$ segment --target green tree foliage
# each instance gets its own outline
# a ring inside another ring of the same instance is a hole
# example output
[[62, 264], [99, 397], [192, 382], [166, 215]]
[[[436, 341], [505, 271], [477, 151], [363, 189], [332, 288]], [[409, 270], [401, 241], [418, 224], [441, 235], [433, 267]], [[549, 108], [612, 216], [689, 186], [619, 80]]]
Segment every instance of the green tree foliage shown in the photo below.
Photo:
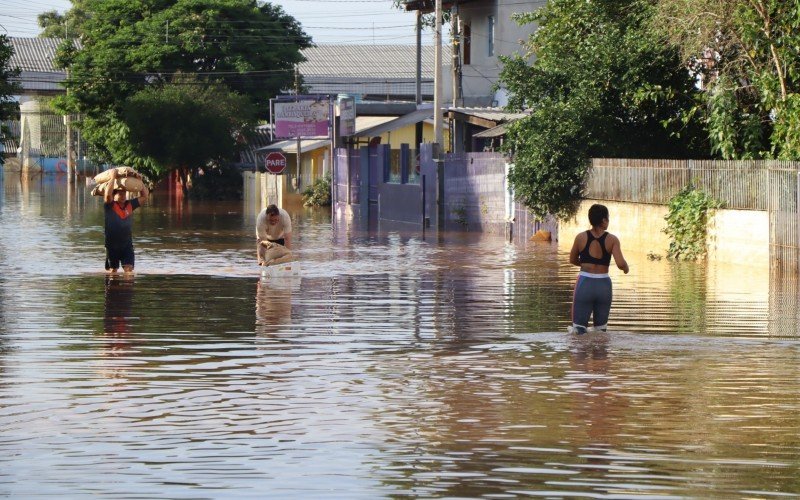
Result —
[[708, 133], [714, 154], [726, 159], [772, 158], [800, 160], [800, 1], [789, 0], [661, 0], [653, 24], [671, 43], [680, 45], [684, 62], [691, 64], [705, 85], [704, 100], [695, 112], [704, 115], [708, 125]]
[[[11, 97], [20, 92], [20, 85], [12, 79], [19, 75], [19, 68], [10, 68], [10, 59], [13, 54], [13, 48], [10, 41], [6, 35], [0, 35], [0, 121], [15, 118], [18, 112], [18, 103]], [[4, 129], [0, 129], [0, 141], [5, 133]], [[3, 158], [0, 154], [0, 165], [3, 165]]]
[[[139, 166], [155, 181], [172, 169], [196, 169], [225, 157], [240, 136], [237, 132], [251, 117], [250, 108], [258, 116], [267, 116], [269, 100], [293, 82], [294, 65], [302, 60], [301, 49], [310, 46], [310, 40], [295, 19], [284, 13], [280, 7], [251, 0], [79, 0], [74, 4], [80, 15], [68, 12], [65, 17], [73, 21], [80, 40], [80, 47], [67, 41], [60, 49], [57, 60], [70, 71], [67, 83], [68, 94], [55, 102], [59, 111], [81, 115], [78, 125], [90, 146], [90, 154], [97, 160]], [[195, 75], [197, 79], [188, 83], [186, 75]]]
[[64, 14], [60, 14], [54, 10], [47, 11], [38, 15], [36, 19], [41, 30], [39, 37], [48, 38], [73, 39], [78, 38], [79, 34], [79, 28], [86, 19], [86, 12], [83, 6], [83, 0], [72, 0], [73, 7]]
[[242, 137], [253, 125], [252, 113], [247, 98], [228, 90], [224, 85], [208, 83], [192, 76], [174, 78], [171, 83], [160, 86], [151, 86], [133, 95], [126, 101], [121, 115], [128, 132], [127, 139], [116, 156], [133, 153], [130, 163], [135, 163], [135, 157], [150, 160], [150, 164], [141, 164], [140, 168], [159, 178], [176, 167], [185, 180], [194, 166], [202, 166], [210, 161], [220, 165], [232, 157], [236, 146], [232, 133]]
[[534, 63], [521, 56], [503, 58], [504, 66], [500, 83], [510, 91], [509, 108], [516, 111], [529, 110], [530, 115], [509, 127], [507, 146], [514, 156], [514, 167], [508, 176], [516, 196], [540, 218], [550, 214], [562, 219], [573, 215], [584, 193], [590, 157], [655, 157], [670, 158], [694, 156], [707, 149], [700, 124], [684, 111], [695, 107], [697, 90], [690, 74], [681, 64], [678, 51], [655, 36], [649, 22], [655, 3], [648, 0], [552, 0], [539, 10], [516, 17], [521, 24], [536, 23], [540, 26], [526, 43]]

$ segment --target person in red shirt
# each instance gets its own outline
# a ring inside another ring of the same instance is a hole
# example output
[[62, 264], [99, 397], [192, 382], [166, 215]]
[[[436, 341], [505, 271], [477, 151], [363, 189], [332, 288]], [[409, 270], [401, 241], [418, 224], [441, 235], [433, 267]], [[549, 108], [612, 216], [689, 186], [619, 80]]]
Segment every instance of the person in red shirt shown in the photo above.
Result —
[[[150, 194], [146, 186], [145, 186], [138, 197], [130, 200], [126, 199], [127, 191], [109, 188], [104, 192], [105, 230], [105, 242], [106, 254], [105, 269], [109, 272], [117, 272], [121, 264], [124, 272], [129, 273], [134, 271], [135, 258], [132, 239], [132, 213], [143, 204]], [[113, 188], [117, 175], [116, 169], [112, 169], [112, 176], [109, 186]]]

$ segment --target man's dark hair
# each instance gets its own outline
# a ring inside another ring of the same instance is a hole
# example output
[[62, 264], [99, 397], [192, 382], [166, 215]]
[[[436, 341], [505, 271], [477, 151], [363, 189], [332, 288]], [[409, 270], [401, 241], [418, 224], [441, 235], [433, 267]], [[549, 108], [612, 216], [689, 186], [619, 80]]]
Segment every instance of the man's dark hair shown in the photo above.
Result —
[[609, 212], [606, 206], [599, 204], [594, 204], [589, 208], [588, 215], [589, 221], [592, 227], [596, 227], [600, 225], [604, 219], [609, 219]]
[[279, 210], [278, 208], [275, 204], [271, 204], [267, 206], [266, 210], [266, 214], [269, 215], [279, 215]]

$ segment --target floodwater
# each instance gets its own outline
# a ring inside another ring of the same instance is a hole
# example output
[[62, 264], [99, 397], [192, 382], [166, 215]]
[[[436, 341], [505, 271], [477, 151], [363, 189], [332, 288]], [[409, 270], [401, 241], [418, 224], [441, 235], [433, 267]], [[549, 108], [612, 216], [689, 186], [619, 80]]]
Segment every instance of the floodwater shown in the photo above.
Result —
[[254, 261], [254, 210], [241, 203], [174, 203], [162, 192], [135, 215], [136, 275], [109, 279], [103, 273], [101, 201], [55, 177], [24, 180], [5, 173], [0, 188], [0, 496], [175, 498], [586, 497], [591, 498], [780, 497], [800, 494], [800, 341], [797, 334], [797, 283], [737, 267], [729, 271], [693, 263], [675, 264], [629, 253], [631, 274], [612, 273], [616, 293], [609, 334], [566, 335], [574, 271], [562, 249], [550, 244], [512, 245], [497, 237], [477, 234], [424, 235], [385, 228], [364, 232], [356, 224], [332, 223], [329, 211], [295, 210], [296, 246], [304, 270], [300, 278], [262, 281]]

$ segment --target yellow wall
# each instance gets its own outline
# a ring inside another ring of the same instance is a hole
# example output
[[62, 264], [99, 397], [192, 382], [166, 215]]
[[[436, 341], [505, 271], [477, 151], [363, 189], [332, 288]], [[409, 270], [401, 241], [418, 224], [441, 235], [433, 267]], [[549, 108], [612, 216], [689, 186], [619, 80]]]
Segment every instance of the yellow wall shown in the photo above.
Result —
[[[713, 300], [739, 302], [745, 293], [766, 296], [769, 292], [769, 221], [767, 211], [717, 210], [709, 222], [707, 240], [706, 279], [710, 290], [715, 290]], [[663, 231], [666, 226], [667, 206], [590, 200], [584, 200], [581, 205], [577, 218], [559, 225], [559, 249], [568, 253], [576, 234], [589, 228], [587, 215], [589, 207], [594, 203], [602, 203], [608, 207], [610, 215], [609, 232], [618, 236], [626, 259], [634, 273], [634, 265], [638, 271], [669, 265], [666, 256], [670, 240]], [[662, 261], [650, 261], [649, 253], [661, 256]]]
[[[326, 145], [313, 151], [305, 152], [301, 155], [301, 181], [299, 190], [292, 189], [291, 180], [296, 174], [296, 155], [289, 153], [285, 154], [287, 161], [286, 176], [282, 176], [283, 184], [283, 202], [287, 204], [301, 204], [301, 192], [315, 180], [323, 176], [324, 172], [324, 157], [330, 146]], [[411, 149], [415, 149], [416, 125], [410, 125], [381, 135], [381, 144], [388, 144], [393, 149], [400, 149], [400, 144], [408, 144]], [[433, 125], [428, 123], [423, 123], [423, 142], [433, 142], [435, 137]], [[449, 143], [449, 132], [445, 128], [445, 143]]]
[[[604, 205], [609, 208], [609, 232], [618, 236], [623, 248], [645, 254], [652, 253], [665, 256], [669, 245], [669, 239], [663, 230], [666, 226], [664, 218], [667, 213], [667, 207], [662, 205], [654, 205], [600, 201]], [[567, 250], [571, 247], [575, 234], [590, 228], [587, 215], [589, 207], [598, 201], [594, 200], [584, 200], [581, 205], [575, 218], [569, 221], [560, 222], [558, 231], [561, 245], [565, 245]]]
[[[387, 144], [391, 145], [392, 149], [400, 149], [400, 144], [408, 144], [411, 149], [416, 149], [415, 141], [416, 139], [416, 126], [412, 124], [383, 134], [381, 136], [381, 144]], [[428, 143], [434, 142], [435, 138], [435, 134], [433, 125], [429, 123], [423, 122], [423, 142]], [[445, 127], [443, 140], [446, 145], [448, 145], [447, 149], [449, 152], [449, 131]]]
[[[663, 231], [666, 227], [665, 217], [668, 211], [667, 206], [606, 201], [584, 200], [581, 205], [576, 218], [559, 224], [560, 245], [564, 245], [568, 251], [573, 241], [574, 235], [589, 228], [587, 213], [590, 206], [594, 203], [602, 203], [608, 207], [610, 215], [609, 231], [619, 237], [624, 250], [646, 254], [651, 253], [665, 257], [669, 246], [669, 238]], [[707, 242], [708, 260], [761, 268], [769, 265], [769, 223], [767, 211], [717, 210], [709, 221]]]

